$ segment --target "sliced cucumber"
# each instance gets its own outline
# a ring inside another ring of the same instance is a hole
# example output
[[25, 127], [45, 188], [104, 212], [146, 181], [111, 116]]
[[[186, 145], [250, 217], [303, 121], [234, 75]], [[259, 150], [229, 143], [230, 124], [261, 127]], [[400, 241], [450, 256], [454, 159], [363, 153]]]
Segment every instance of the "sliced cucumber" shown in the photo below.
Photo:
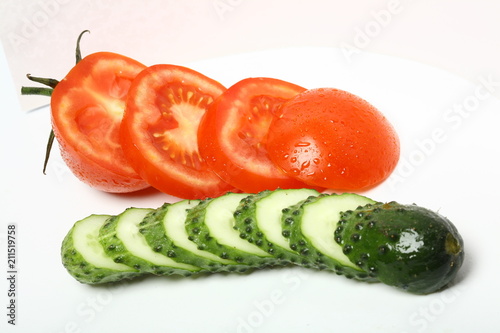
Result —
[[217, 198], [200, 201], [183, 201], [173, 204], [166, 204], [157, 209], [130, 208], [116, 216], [92, 215], [76, 223], [63, 240], [61, 251], [64, 266], [79, 282], [91, 284], [117, 281], [147, 273], [168, 275], [172, 274], [191, 275], [198, 272], [243, 271], [254, 268], [293, 263], [307, 267], [329, 270], [347, 277], [367, 281], [379, 281], [415, 294], [428, 294], [443, 288], [456, 276], [464, 260], [464, 243], [455, 226], [443, 216], [416, 205], [402, 205], [394, 202], [379, 203], [358, 194], [320, 194], [312, 189], [266, 191], [258, 194], [230, 193]]
[[177, 262], [151, 248], [142, 234], [140, 225], [147, 215], [153, 213], [154, 209], [138, 208], [129, 208], [122, 213], [111, 218], [101, 227], [99, 235], [99, 240], [107, 255], [112, 258], [115, 262], [124, 264], [142, 272], [147, 272], [159, 275], [165, 275], [178, 274], [187, 276], [200, 271], [200, 267]]
[[368, 273], [351, 262], [348, 257], [344, 254], [341, 246], [334, 241], [334, 233], [342, 212], [348, 210], [352, 210], [370, 203], [374, 203], [374, 201], [361, 195], [351, 194], [333, 195], [323, 194], [316, 197], [312, 197], [296, 205], [289, 208], [283, 215], [283, 232], [290, 238], [290, 247], [295, 251], [315, 262], [320, 268], [330, 270], [343, 275], [349, 278], [355, 278], [361, 280], [375, 280]]
[[249, 267], [262, 267], [266, 265], [274, 264], [277, 260], [272, 256], [255, 245], [240, 237], [240, 233], [234, 229], [235, 225], [234, 212], [240, 201], [247, 197], [249, 194], [239, 193], [229, 193], [214, 199], [208, 199], [203, 201], [195, 207], [189, 210], [186, 221], [186, 229], [189, 235], [189, 239], [196, 243], [199, 249], [208, 251], [222, 258], [235, 261], [239, 265], [232, 265], [232, 269], [240, 271], [246, 270]]
[[228, 270], [228, 265], [235, 264], [235, 262], [221, 258], [207, 251], [200, 250], [195, 243], [188, 239], [189, 235], [186, 231], [185, 224], [188, 210], [198, 205], [200, 200], [185, 200], [172, 204], [165, 204], [161, 207], [150, 214], [140, 223], [141, 232], [152, 249], [178, 262], [193, 265], [212, 272], [216, 272]]
[[107, 256], [104, 251], [99, 242], [99, 229], [112, 217], [108, 215], [90, 215], [88, 217], [76, 222], [63, 240], [61, 251], [63, 264], [74, 278], [83, 283], [91, 284], [112, 282], [135, 277], [143, 273], [124, 264], [117, 263]]
[[234, 214], [235, 218], [235, 226], [240, 233], [240, 237], [245, 239], [250, 242], [255, 244], [265, 251], [271, 254], [283, 264], [292, 263], [296, 263], [308, 267], [312, 266], [311, 262], [305, 257], [291, 250], [287, 239], [282, 234], [281, 216], [283, 210], [292, 205], [311, 196], [316, 196], [320, 193], [311, 189], [280, 189], [273, 191], [264, 191], [255, 195], [251, 195], [241, 201]]

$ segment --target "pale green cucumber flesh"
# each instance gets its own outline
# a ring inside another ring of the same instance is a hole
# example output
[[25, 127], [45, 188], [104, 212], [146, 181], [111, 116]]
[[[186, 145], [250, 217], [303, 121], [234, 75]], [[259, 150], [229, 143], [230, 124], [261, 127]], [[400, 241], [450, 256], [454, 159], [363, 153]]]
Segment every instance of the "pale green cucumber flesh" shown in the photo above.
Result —
[[200, 201], [183, 200], [175, 204], [167, 204], [157, 209], [130, 208], [117, 216], [92, 215], [75, 223], [62, 242], [61, 253], [63, 265], [76, 280], [89, 284], [115, 282], [149, 273], [166, 275], [177, 274], [188, 276], [196, 272], [245, 271], [252, 268], [261, 268], [272, 265], [282, 265], [294, 262], [301, 266], [329, 270], [347, 277], [365, 281], [378, 281], [413, 293], [426, 294], [442, 289], [455, 277], [464, 260], [464, 246], [462, 238], [451, 222], [438, 214], [414, 205], [401, 205], [397, 203], [377, 203], [366, 197], [355, 194], [330, 195], [302, 189], [267, 191], [257, 194], [229, 193], [217, 198]]
[[61, 251], [62, 263], [68, 271], [74, 278], [83, 283], [90, 284], [113, 282], [135, 277], [142, 274], [142, 273], [126, 265], [114, 262], [111, 258], [107, 256], [100, 244], [98, 238], [100, 229], [111, 216], [107, 215], [91, 215], [86, 218], [76, 222], [63, 241]]
[[145, 219], [147, 215], [153, 213], [154, 209], [136, 208], [129, 208], [122, 213], [111, 219], [104, 224], [100, 231], [100, 241], [107, 255], [113, 258], [114, 261], [127, 265], [141, 271], [161, 275], [165, 275], [178, 274], [187, 276], [193, 273], [201, 270], [201, 268], [195, 266], [177, 262], [151, 248], [142, 234], [140, 223]]
[[185, 200], [172, 204], [165, 204], [161, 207], [150, 214], [140, 223], [140, 231], [145, 238], [151, 248], [177, 262], [193, 265], [212, 272], [224, 271], [229, 264], [234, 264], [233, 261], [223, 259], [209, 252], [198, 249], [197, 245], [188, 239], [188, 235], [185, 228], [185, 223], [187, 215], [187, 210], [192, 208], [199, 204], [200, 200]]
[[204, 200], [199, 205], [188, 211], [188, 215], [186, 221], [186, 230], [189, 235], [189, 239], [196, 243], [199, 249], [208, 251], [222, 258], [235, 261], [239, 265], [232, 265], [231, 270], [243, 271], [243, 266], [254, 267], [261, 267], [275, 263], [277, 260], [254, 244], [248, 242], [240, 237], [240, 233], [234, 229], [235, 221], [234, 216], [234, 212], [240, 201], [249, 195], [242, 193], [228, 193], [217, 198]]
[[339, 274], [342, 274], [349, 278], [355, 278], [361, 280], [376, 280], [370, 274], [360, 268], [349, 260], [349, 259], [343, 252], [342, 246], [335, 242], [335, 229], [343, 211], [352, 210], [370, 203], [374, 203], [374, 201], [361, 195], [353, 194], [332, 195], [324, 194], [319, 196], [311, 198], [291, 207], [288, 212], [284, 213], [283, 226], [284, 233], [290, 240], [290, 247], [295, 251], [315, 262], [319, 268], [333, 271]]
[[236, 223], [235, 225], [240, 233], [240, 237], [244, 238], [248, 241], [255, 244], [265, 251], [271, 254], [284, 264], [289, 263], [294, 263], [309, 267], [311, 266], [311, 262], [304, 257], [291, 250], [289, 246], [288, 239], [282, 235], [282, 229], [281, 220], [282, 210], [294, 204], [311, 196], [315, 196], [320, 194], [316, 190], [308, 189], [279, 189], [272, 191], [264, 191], [254, 195], [251, 195], [241, 201], [234, 214]]

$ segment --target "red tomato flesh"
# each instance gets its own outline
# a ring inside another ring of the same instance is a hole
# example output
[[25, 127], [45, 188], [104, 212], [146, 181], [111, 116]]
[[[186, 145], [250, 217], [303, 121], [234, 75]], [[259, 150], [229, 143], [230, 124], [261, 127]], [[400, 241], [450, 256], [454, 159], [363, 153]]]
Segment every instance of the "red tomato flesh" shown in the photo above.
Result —
[[200, 152], [202, 156], [207, 162], [210, 168], [224, 180], [244, 192], [255, 193], [264, 190], [273, 190], [277, 188], [303, 188], [305, 184], [286, 175], [271, 162], [267, 150], [267, 138], [269, 126], [278, 113], [281, 106], [285, 101], [304, 91], [305, 88], [280, 80], [268, 78], [248, 78], [238, 82], [230, 87], [212, 104], [202, 120], [198, 133]]
[[221, 84], [193, 70], [179, 66], [161, 64], [149, 67], [138, 75], [131, 86], [121, 129], [121, 142], [126, 156], [143, 179], [162, 192], [184, 199], [199, 199], [218, 196], [235, 188], [220, 179], [216, 174], [211, 171], [199, 152], [197, 134], [200, 121], [209, 105], [226, 90]]
[[274, 163], [290, 176], [309, 184], [337, 190], [356, 191], [367, 189], [385, 180], [394, 169], [399, 159], [400, 149], [398, 136], [389, 121], [373, 106], [364, 100], [348, 92], [331, 88], [319, 88], [309, 90], [297, 95], [283, 105], [281, 116], [273, 121], [269, 130], [267, 147]]
[[89, 55], [81, 60], [54, 89], [51, 98], [51, 108], [52, 124], [55, 136], [60, 146], [61, 155], [71, 171], [82, 181], [95, 188], [103, 191], [120, 193], [140, 190], [149, 186], [135, 171], [128, 162], [124, 155], [119, 142], [119, 129], [125, 107], [125, 102], [132, 80], [146, 67], [137, 61], [117, 54], [105, 52], [100, 52]]

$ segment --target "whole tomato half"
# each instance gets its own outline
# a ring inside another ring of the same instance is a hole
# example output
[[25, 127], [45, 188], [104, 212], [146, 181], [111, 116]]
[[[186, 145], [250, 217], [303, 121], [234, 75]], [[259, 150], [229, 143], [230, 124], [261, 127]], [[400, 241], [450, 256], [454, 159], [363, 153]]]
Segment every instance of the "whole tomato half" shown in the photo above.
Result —
[[77, 63], [64, 78], [55, 87], [51, 96], [51, 115], [54, 134], [59, 144], [62, 157], [72, 172], [83, 182], [97, 189], [108, 192], [121, 193], [135, 191], [149, 187], [133, 168], [125, 157], [119, 141], [119, 130], [125, 108], [125, 102], [132, 81], [146, 66], [132, 59], [118, 54], [106, 52], [98, 52], [87, 56]]
[[354, 94], [334, 88], [317, 88], [300, 93], [283, 105], [280, 116], [275, 118], [269, 128], [267, 147], [271, 158], [286, 174], [310, 185], [345, 191], [358, 191], [367, 189], [378, 184], [387, 178], [397, 165], [400, 153], [400, 144], [396, 131], [383, 114], [371, 104]]

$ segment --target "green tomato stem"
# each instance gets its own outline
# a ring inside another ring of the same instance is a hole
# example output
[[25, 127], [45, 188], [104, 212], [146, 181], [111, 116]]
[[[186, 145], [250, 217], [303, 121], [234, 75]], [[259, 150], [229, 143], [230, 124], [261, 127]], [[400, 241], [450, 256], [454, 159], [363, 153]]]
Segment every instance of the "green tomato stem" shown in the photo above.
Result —
[[37, 95], [46, 96], [50, 97], [52, 93], [53, 89], [52, 88], [40, 87], [23, 87], [25, 86], [21, 87], [21, 94], [24, 95]]

